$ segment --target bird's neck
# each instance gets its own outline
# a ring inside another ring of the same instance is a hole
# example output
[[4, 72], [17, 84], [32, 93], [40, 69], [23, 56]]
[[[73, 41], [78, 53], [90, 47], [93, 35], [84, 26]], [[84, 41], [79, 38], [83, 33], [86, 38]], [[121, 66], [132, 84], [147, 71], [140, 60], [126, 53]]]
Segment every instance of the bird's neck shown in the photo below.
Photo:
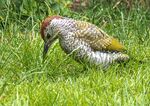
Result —
[[61, 35], [67, 35], [69, 31], [70, 32], [71, 32], [75, 30], [75, 22], [73, 20], [69, 19], [54, 19], [51, 21], [51, 25], [55, 33], [58, 32], [60, 32]]
[[51, 22], [51, 26], [54, 28], [58, 28], [63, 27], [64, 23], [64, 20], [62, 19], [53, 19]]

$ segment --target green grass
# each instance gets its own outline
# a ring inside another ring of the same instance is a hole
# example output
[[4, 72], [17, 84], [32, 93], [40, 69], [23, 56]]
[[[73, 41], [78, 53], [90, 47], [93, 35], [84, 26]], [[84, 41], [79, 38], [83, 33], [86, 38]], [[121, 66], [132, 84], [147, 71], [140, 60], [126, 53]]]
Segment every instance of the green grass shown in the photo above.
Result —
[[[144, 9], [140, 7], [135, 7], [129, 12], [121, 8], [114, 9], [113, 10], [111, 6], [106, 8], [97, 4], [94, 8], [94, 13], [91, 8], [83, 13], [78, 13], [72, 12], [68, 10], [68, 15], [62, 11], [60, 14], [77, 19], [84, 20], [94, 23], [100, 27], [109, 34], [116, 37], [122, 41], [126, 47], [130, 55], [138, 60], [145, 61], [142, 63], [132, 60], [125, 64], [114, 64], [105, 70], [93, 68], [85, 67], [75, 61], [64, 53], [57, 42], [53, 45], [48, 54], [48, 56], [45, 62], [42, 61], [43, 42], [40, 36], [39, 31], [40, 18], [44, 19], [45, 15], [38, 17], [38, 14], [33, 14], [26, 18], [22, 12], [17, 13], [17, 12], [11, 10], [9, 6], [1, 12], [0, 16], [2, 17], [0, 33], [0, 106], [7, 106], [11, 105], [16, 106], [33, 106], [66, 105], [72, 106], [73, 105], [95, 105], [99, 106], [104, 105], [123, 105], [128, 106], [133, 105], [148, 106], [150, 103], [150, 45], [150, 27], [149, 25], [150, 21], [150, 17], [149, 10]], [[14, 18], [15, 16], [20, 18]], [[10, 9], [7, 13], [6, 11]]]

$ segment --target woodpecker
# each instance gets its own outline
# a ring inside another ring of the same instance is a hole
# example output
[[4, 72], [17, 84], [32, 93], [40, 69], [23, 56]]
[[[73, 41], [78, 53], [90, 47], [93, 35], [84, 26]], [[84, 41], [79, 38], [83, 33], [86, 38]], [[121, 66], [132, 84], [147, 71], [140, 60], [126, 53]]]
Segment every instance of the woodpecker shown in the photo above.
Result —
[[50, 16], [46, 18], [45, 18], [41, 26], [41, 36], [44, 41], [44, 45], [43, 56], [44, 58], [45, 56], [48, 51], [48, 50], [53, 43], [57, 39], [59, 39], [59, 43], [63, 51], [68, 54], [71, 54], [73, 58], [79, 62], [86, 63], [94, 65], [100, 65], [105, 66], [111, 64], [115, 62], [123, 62], [129, 60], [129, 56], [125, 53], [124, 54], [125, 48], [118, 40], [111, 36], [110, 36], [101, 29], [95, 25], [88, 22], [83, 21], [75, 20], [74, 19], [61, 16]]

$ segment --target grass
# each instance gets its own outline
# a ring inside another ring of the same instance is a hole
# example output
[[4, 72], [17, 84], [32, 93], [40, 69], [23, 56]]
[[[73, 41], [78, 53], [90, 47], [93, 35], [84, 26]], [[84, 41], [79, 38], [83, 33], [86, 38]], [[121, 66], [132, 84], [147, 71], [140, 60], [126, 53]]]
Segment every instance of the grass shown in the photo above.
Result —
[[[22, 19], [23, 12], [18, 13], [10, 10], [12, 9], [9, 6], [6, 8], [7, 12], [5, 10], [1, 12], [0, 16], [2, 17], [0, 33], [0, 102], [0, 106], [7, 106], [11, 105], [16, 106], [31, 106], [68, 105], [70, 106], [75, 105], [95, 105], [99, 106], [104, 105], [123, 105], [127, 106], [132, 105], [148, 106], [150, 103], [150, 60], [150, 29], [149, 25], [150, 21], [150, 15], [147, 10], [140, 7], [134, 7], [129, 13], [125, 10], [121, 8], [113, 9], [110, 7], [104, 8], [97, 4], [94, 9], [95, 10], [89, 9], [82, 13], [77, 13], [69, 11], [67, 15], [68, 17], [72, 17], [76, 19], [85, 20], [93, 23], [100, 27], [104, 30], [111, 35], [116, 37], [122, 41], [126, 47], [130, 55], [136, 59], [144, 61], [144, 63], [140, 63], [133, 60], [129, 61], [126, 65], [122, 64], [114, 64], [105, 70], [93, 68], [86, 67], [86, 69], [80, 64], [76, 62], [64, 53], [57, 42], [53, 46], [50, 50], [47, 58], [45, 62], [42, 61], [43, 42], [40, 37], [39, 30], [40, 17], [33, 15], [31, 10], [31, 14], [28, 18]], [[67, 14], [62, 12], [61, 15], [65, 15]], [[17, 13], [18, 18], [14, 18]]]

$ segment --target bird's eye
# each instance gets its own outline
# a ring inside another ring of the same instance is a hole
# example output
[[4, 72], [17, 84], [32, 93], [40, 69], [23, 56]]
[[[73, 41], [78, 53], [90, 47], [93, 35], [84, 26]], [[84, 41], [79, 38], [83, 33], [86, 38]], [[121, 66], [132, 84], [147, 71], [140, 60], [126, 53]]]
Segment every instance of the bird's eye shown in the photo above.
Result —
[[47, 39], [49, 39], [51, 35], [48, 33], [47, 35]]

